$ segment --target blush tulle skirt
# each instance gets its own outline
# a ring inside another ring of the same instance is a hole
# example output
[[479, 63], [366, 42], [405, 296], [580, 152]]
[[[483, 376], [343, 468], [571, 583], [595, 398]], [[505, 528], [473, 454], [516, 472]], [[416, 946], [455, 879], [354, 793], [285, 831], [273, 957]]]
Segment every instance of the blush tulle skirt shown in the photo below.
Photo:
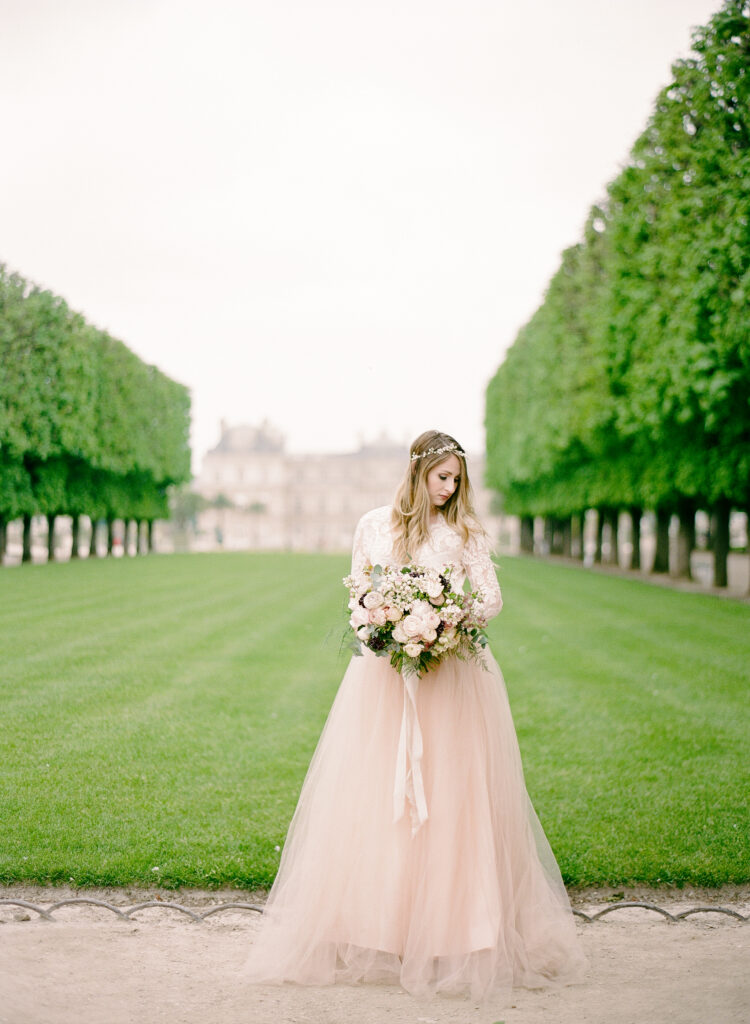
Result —
[[351, 660], [309, 768], [285, 844], [280, 865], [244, 974], [246, 980], [321, 985], [342, 982], [392, 982], [417, 995], [466, 992], [475, 998], [507, 995], [513, 986], [535, 987], [580, 980], [583, 964], [570, 907], [555, 860], [527, 795], [518, 746], [501, 672], [491, 654], [485, 650], [485, 666], [450, 659], [418, 680], [414, 704], [422, 740], [421, 771], [427, 818], [415, 832], [410, 809], [394, 822], [394, 786], [404, 712], [404, 682], [387, 660], [368, 653]]

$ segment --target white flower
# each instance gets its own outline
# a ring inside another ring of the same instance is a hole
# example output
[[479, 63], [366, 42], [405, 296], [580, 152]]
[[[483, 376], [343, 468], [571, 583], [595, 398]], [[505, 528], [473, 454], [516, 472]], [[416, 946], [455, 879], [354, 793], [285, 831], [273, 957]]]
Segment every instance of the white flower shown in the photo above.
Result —
[[441, 636], [438, 645], [442, 650], [451, 650], [459, 644], [460, 637], [454, 632], [452, 635], [444, 633]]
[[436, 660], [455, 655], [479, 657], [484, 639], [470, 636], [470, 631], [483, 624], [481, 594], [452, 593], [449, 581], [453, 566], [447, 566], [440, 572], [432, 567], [410, 566], [405, 573], [400, 567], [376, 566], [344, 580], [349, 589], [350, 623], [358, 640], [369, 646], [379, 634], [388, 641], [388, 634], [378, 632], [387, 628], [404, 658], [413, 659], [409, 671], [426, 651]]
[[404, 625], [404, 620], [397, 622], [393, 630], [392, 637], [398, 643], [403, 644], [410, 641], [410, 636], [405, 632]]
[[427, 601], [419, 600], [414, 602], [411, 611], [413, 615], [421, 618], [425, 618], [433, 613], [432, 607]]
[[403, 631], [410, 637], [416, 637], [422, 632], [424, 625], [422, 618], [414, 614], [408, 614], [403, 621]]
[[350, 621], [351, 626], [356, 630], [357, 628], [368, 624], [370, 620], [368, 611], [361, 607], [358, 603], [351, 616]]

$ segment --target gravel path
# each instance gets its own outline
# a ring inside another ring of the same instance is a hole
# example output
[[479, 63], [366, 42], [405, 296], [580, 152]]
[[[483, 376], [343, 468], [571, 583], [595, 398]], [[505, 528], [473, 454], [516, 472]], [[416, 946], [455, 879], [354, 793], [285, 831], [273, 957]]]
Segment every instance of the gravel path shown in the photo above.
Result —
[[[750, 925], [718, 914], [697, 915], [675, 925], [644, 909], [622, 909], [590, 924], [580, 920], [577, 926], [590, 962], [588, 980], [582, 985], [551, 991], [516, 990], [510, 1006], [479, 1007], [468, 999], [440, 998], [421, 1003], [394, 986], [340, 986], [333, 988], [265, 987], [243, 985], [237, 978], [260, 922], [257, 913], [231, 910], [196, 924], [174, 911], [146, 908], [126, 922], [97, 907], [77, 905], [58, 909], [50, 923], [18, 907], [0, 907], [0, 1024], [311, 1024], [495, 1024], [664, 1024], [748, 1024], [750, 1020]], [[126, 908], [156, 897], [204, 910], [219, 903], [257, 901], [251, 893], [177, 893], [135, 890], [67, 890], [16, 886], [0, 891], [0, 897], [25, 899], [40, 906], [77, 895], [90, 895]], [[708, 904], [727, 906], [747, 916], [750, 911], [750, 889], [728, 889], [717, 892], [686, 891], [679, 895], [628, 889], [624, 898], [654, 902], [672, 913]], [[612, 893], [599, 891], [576, 896], [574, 906], [590, 914], [612, 904]]]

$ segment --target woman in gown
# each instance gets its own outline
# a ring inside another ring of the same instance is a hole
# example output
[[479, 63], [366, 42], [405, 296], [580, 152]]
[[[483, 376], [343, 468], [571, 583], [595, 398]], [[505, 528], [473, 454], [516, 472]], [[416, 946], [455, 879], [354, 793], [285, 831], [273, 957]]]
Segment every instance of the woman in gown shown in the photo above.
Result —
[[[366, 650], [348, 665], [306, 777], [246, 971], [251, 981], [320, 984], [379, 980], [398, 984], [415, 995], [468, 992], [475, 998], [507, 997], [513, 985], [532, 987], [579, 980], [583, 962], [567, 897], [554, 857], [526, 793], [518, 746], [502, 676], [487, 647], [481, 664], [449, 657], [420, 678], [402, 678], [389, 661]], [[502, 601], [486, 535], [474, 515], [464, 453], [451, 436], [428, 430], [413, 443], [407, 472], [393, 505], [363, 515], [354, 534], [352, 574], [369, 565], [417, 563], [439, 569], [453, 564], [452, 587], [460, 591], [464, 578], [483, 593], [486, 619], [500, 612]]]

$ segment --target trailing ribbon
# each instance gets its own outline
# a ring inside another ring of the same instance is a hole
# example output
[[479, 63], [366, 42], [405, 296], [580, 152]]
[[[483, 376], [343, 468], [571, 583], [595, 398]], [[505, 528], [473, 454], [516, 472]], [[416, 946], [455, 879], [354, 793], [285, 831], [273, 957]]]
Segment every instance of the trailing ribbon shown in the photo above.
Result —
[[423, 748], [422, 735], [417, 714], [416, 699], [419, 681], [416, 675], [412, 674], [408, 676], [402, 675], [404, 695], [403, 710], [397, 757], [394, 791], [394, 824], [404, 816], [406, 802], [409, 802], [413, 836], [428, 818], [421, 767]]

